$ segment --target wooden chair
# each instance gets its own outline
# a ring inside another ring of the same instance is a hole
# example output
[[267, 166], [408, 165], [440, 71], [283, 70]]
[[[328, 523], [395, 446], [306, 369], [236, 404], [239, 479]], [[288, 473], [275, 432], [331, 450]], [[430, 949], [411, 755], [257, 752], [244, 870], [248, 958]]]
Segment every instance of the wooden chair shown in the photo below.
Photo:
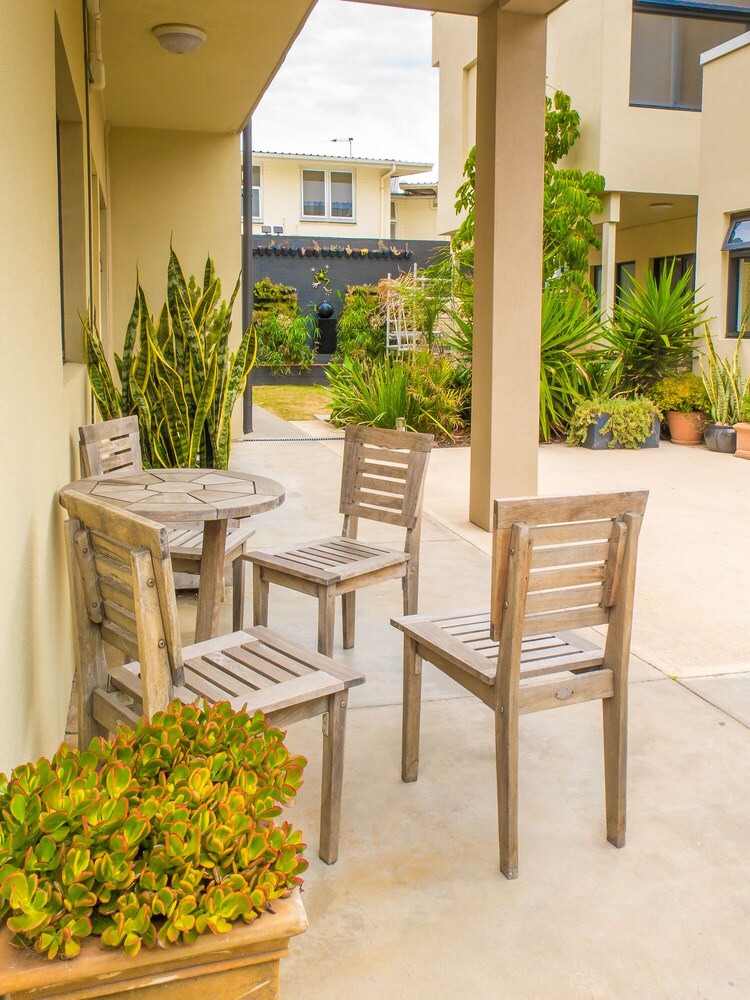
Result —
[[[346, 429], [340, 507], [344, 520], [342, 534], [268, 551], [252, 550], [242, 557], [253, 563], [253, 612], [255, 625], [267, 625], [269, 585], [273, 583], [318, 597], [318, 650], [329, 657], [333, 650], [336, 596], [342, 596], [343, 648], [353, 648], [355, 633], [355, 598], [357, 589], [392, 579], [402, 578], [404, 612], [409, 615], [417, 612], [421, 514], [425, 476], [433, 439], [432, 435], [352, 425]], [[377, 544], [357, 541], [358, 522], [362, 518], [406, 528], [405, 547], [399, 551]]]
[[[174, 697], [189, 702], [199, 699], [230, 702], [234, 708], [262, 709], [271, 723], [279, 726], [323, 714], [323, 776], [321, 814], [320, 857], [329, 864], [336, 862], [339, 838], [345, 723], [349, 687], [363, 683], [364, 675], [263, 628], [234, 632], [182, 649], [166, 527], [128, 512], [107, 507], [87, 495], [71, 494], [67, 500], [66, 540], [76, 642], [79, 742], [84, 748], [92, 737], [113, 731], [121, 721], [135, 726], [140, 716], [164, 710]], [[132, 661], [123, 666], [107, 667], [105, 644], [110, 644]]]
[[[402, 780], [416, 781], [418, 770], [422, 659], [436, 665], [495, 712], [500, 869], [508, 879], [518, 877], [518, 753], [519, 715], [601, 698], [603, 707], [607, 839], [616, 847], [625, 846], [627, 686], [637, 542], [648, 493], [634, 492], [573, 497], [496, 500], [491, 608], [394, 619], [392, 624], [404, 633], [404, 694], [402, 748]], [[606, 642], [601, 649], [569, 629], [608, 624]]]
[[[114, 473], [139, 472], [143, 469], [137, 416], [125, 417], [79, 427], [79, 448], [82, 474], [84, 478]], [[174, 573], [195, 577], [200, 575], [203, 552], [203, 524], [172, 523], [167, 526]], [[230, 522], [225, 545], [225, 563], [232, 565], [234, 627], [239, 629], [242, 616], [241, 606], [244, 601], [244, 568], [240, 559], [247, 542], [255, 533], [248, 520]]]

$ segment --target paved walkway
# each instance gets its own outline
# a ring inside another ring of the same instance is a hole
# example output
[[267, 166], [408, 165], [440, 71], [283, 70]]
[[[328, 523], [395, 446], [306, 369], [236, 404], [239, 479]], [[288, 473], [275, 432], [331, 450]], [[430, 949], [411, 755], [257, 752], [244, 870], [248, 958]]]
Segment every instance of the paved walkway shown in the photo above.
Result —
[[[616, 852], [604, 839], [600, 712], [594, 703], [528, 717], [522, 724], [519, 881], [509, 883], [497, 872], [493, 729], [488, 711], [437, 671], [426, 666], [420, 781], [407, 787], [399, 778], [401, 677], [400, 637], [387, 621], [400, 611], [400, 589], [396, 582], [368, 590], [359, 600], [356, 649], [343, 652], [338, 628], [335, 655], [364, 669], [368, 682], [351, 693], [340, 861], [330, 869], [317, 859], [321, 732], [315, 720], [291, 727], [287, 742], [310, 759], [305, 783], [292, 814], [310, 844], [305, 900], [312, 925], [282, 965], [282, 995], [285, 1000], [686, 1000], [750, 998], [750, 950], [747, 945], [750, 910], [750, 636], [747, 595], [749, 463], [665, 445], [656, 452], [592, 454], [551, 445], [540, 450], [541, 492], [557, 493], [638, 485], [653, 490], [642, 537], [632, 678], [628, 847]], [[258, 426], [271, 441], [235, 443], [231, 465], [279, 479], [288, 487], [284, 506], [257, 519], [258, 547], [336, 532], [341, 443], [297, 440], [307, 430], [259, 413]], [[460, 448], [433, 452], [422, 554], [422, 611], [486, 602], [489, 585], [489, 537], [465, 523], [468, 453]], [[310, 598], [272, 587], [270, 625], [315, 645], [315, 610]], [[364, 537], [388, 537], [389, 528], [374, 526]]]

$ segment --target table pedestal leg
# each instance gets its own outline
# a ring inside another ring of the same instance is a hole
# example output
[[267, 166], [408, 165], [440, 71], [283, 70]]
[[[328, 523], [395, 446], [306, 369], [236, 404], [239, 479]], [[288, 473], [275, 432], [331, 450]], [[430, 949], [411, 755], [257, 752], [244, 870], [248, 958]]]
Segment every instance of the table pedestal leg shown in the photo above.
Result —
[[205, 521], [203, 540], [195, 635], [195, 642], [201, 642], [213, 637], [217, 634], [223, 582], [227, 519]]

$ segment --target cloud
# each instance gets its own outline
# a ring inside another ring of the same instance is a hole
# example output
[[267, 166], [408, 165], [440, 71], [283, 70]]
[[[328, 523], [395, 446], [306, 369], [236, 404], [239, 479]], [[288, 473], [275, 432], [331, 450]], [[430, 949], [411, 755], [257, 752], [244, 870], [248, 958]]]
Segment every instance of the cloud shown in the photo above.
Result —
[[431, 17], [429, 13], [334, 0], [319, 0], [253, 117], [253, 143], [254, 149], [285, 152], [308, 152], [333, 155], [348, 154], [348, 144], [325, 141], [352, 136], [354, 156], [437, 163], [438, 139], [438, 71], [431, 66]]

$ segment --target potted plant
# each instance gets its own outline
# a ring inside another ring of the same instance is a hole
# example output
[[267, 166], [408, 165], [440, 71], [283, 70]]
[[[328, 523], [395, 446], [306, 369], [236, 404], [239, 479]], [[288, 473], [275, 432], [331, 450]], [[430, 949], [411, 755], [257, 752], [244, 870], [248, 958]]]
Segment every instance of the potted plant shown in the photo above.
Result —
[[732, 360], [720, 357], [716, 353], [711, 336], [707, 329], [706, 334], [706, 358], [700, 361], [702, 379], [710, 404], [711, 422], [706, 424], [704, 432], [704, 440], [709, 450], [725, 453], [734, 454], [737, 446], [737, 434], [734, 426], [741, 421], [742, 401], [750, 389], [750, 375], [746, 378], [743, 373], [739, 357], [741, 337], [738, 338]]
[[567, 441], [569, 445], [579, 445], [596, 450], [623, 448], [634, 449], [659, 447], [659, 436], [660, 412], [654, 402], [646, 397], [623, 398], [595, 397], [581, 402], [576, 406], [570, 422]]
[[701, 378], [690, 371], [683, 374], [668, 376], [657, 381], [649, 391], [650, 397], [666, 417], [672, 443], [679, 445], [699, 445], [703, 443], [703, 430], [708, 419], [707, 412], [711, 406]]
[[208, 972], [214, 995], [246, 995], [264, 983], [272, 988], [262, 996], [277, 997], [278, 961], [286, 952], [289, 937], [305, 930], [306, 920], [296, 888], [306, 867], [300, 833], [276, 819], [300, 786], [305, 760], [288, 754], [281, 732], [267, 725], [262, 713], [237, 712], [227, 703], [202, 706], [177, 702], [131, 730], [123, 726], [111, 741], [97, 738], [80, 751], [63, 744], [52, 758], [20, 766], [0, 782], [0, 925], [0, 994], [67, 998], [109, 997], [124, 991], [146, 1000], [164, 996], [164, 980], [175, 980], [175, 996], [197, 997]]
[[741, 405], [741, 421], [736, 424], [734, 428], [737, 436], [735, 456], [741, 458], [750, 459], [750, 385], [744, 394]]

